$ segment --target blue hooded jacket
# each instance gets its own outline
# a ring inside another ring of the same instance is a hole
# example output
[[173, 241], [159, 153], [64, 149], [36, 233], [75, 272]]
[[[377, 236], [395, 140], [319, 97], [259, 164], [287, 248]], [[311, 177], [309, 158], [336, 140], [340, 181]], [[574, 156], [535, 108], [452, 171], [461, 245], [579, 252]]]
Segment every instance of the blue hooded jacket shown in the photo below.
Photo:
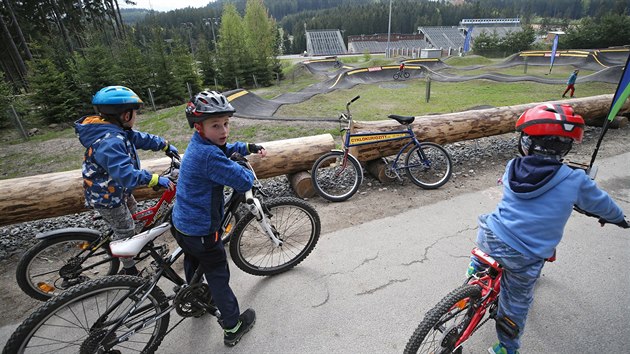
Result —
[[236, 192], [243, 193], [251, 189], [254, 181], [253, 173], [228, 158], [232, 153], [237, 152], [244, 156], [249, 154], [246, 143], [239, 142], [218, 146], [203, 138], [195, 131], [187, 148], [181, 164], [176, 193], [176, 201], [172, 216], [173, 224], [179, 232], [189, 236], [210, 236], [219, 230], [224, 213], [224, 186], [232, 187]]
[[610, 197], [607, 193], [598, 188], [594, 181], [590, 179], [583, 170], [573, 169], [552, 158], [534, 155], [512, 159], [507, 165], [502, 181], [504, 186], [502, 199], [493, 213], [487, 217], [487, 225], [497, 237], [516, 250], [529, 257], [550, 258], [563, 235], [564, 228], [575, 205], [586, 211], [597, 215], [611, 222], [621, 222], [624, 217], [623, 212]]
[[81, 143], [86, 148], [82, 170], [86, 207], [101, 208], [113, 208], [121, 205], [125, 194], [130, 194], [135, 187], [143, 185], [148, 185], [152, 177], [151, 173], [140, 168], [140, 162], [136, 149], [159, 151], [165, 147], [167, 143], [163, 138], [146, 133], [133, 130], [126, 130], [97, 116], [85, 116], [75, 122], [75, 131]]

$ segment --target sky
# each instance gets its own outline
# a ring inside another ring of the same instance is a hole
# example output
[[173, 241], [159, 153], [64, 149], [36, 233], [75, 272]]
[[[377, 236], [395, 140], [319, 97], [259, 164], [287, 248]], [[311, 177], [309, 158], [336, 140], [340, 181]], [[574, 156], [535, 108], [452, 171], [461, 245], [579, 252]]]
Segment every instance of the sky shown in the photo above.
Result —
[[125, 1], [119, 1], [119, 5], [123, 8], [139, 8], [152, 9], [158, 11], [167, 11], [181, 8], [190, 7], [194, 7], [194, 8], [206, 6], [209, 2], [213, 2], [213, 0], [133, 0], [138, 4], [134, 6], [125, 4]]

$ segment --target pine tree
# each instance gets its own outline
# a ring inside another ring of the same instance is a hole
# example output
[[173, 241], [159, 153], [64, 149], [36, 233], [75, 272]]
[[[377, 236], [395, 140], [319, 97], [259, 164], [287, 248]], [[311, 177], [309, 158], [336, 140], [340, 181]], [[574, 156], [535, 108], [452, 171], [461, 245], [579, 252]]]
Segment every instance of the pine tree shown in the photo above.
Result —
[[[50, 123], [59, 123], [73, 121], [81, 114], [77, 112], [76, 107], [80, 105], [76, 94], [68, 89], [71, 83], [64, 72], [59, 71], [50, 59], [44, 58], [31, 61], [30, 76], [31, 89], [33, 93], [31, 97], [38, 100], [35, 102], [31, 102], [32, 106], [38, 106], [41, 108], [38, 112], [41, 118]], [[38, 99], [44, 97], [47, 99]]]
[[149, 56], [149, 61], [153, 71], [152, 87], [151, 88], [154, 98], [156, 104], [161, 104], [165, 105], [174, 104], [180, 104], [184, 102], [187, 94], [182, 82], [174, 75], [173, 66], [173, 60], [172, 56], [166, 53], [165, 42], [158, 28], [154, 32], [154, 37], [151, 43], [151, 48]]
[[199, 41], [198, 49], [196, 53], [196, 58], [199, 63], [199, 67], [202, 81], [204, 88], [211, 88], [213, 91], [215, 88], [215, 80], [217, 76], [216, 69], [216, 58], [215, 53], [209, 50], [209, 44], [204, 38], [200, 38]]
[[175, 47], [173, 51], [173, 59], [174, 69], [173, 67], [174, 74], [187, 90], [186, 84], [190, 85], [191, 95], [193, 95], [201, 90], [202, 83], [198, 68], [194, 58], [186, 47], [181, 42], [175, 42]]
[[222, 86], [226, 88], [236, 88], [236, 81], [240, 87], [245, 83], [246, 69], [251, 67], [251, 57], [248, 56], [245, 50], [246, 43], [243, 28], [243, 22], [233, 3], [226, 3], [221, 21], [217, 46], [217, 59], [219, 74], [219, 80]]
[[277, 52], [275, 49], [277, 32], [275, 22], [269, 16], [262, 0], [248, 0], [244, 19], [246, 53], [252, 58], [252, 66], [251, 74], [255, 75], [258, 85], [268, 86], [271, 81], [273, 66], [272, 60]]

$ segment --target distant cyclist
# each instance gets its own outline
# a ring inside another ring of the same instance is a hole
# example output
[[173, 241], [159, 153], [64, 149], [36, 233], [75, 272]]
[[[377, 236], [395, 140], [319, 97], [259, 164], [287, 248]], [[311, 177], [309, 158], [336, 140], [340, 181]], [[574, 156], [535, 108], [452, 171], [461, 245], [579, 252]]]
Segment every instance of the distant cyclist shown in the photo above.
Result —
[[399, 74], [402, 76], [404, 72], [405, 68], [405, 63], [403, 62], [402, 61], [399, 67]]

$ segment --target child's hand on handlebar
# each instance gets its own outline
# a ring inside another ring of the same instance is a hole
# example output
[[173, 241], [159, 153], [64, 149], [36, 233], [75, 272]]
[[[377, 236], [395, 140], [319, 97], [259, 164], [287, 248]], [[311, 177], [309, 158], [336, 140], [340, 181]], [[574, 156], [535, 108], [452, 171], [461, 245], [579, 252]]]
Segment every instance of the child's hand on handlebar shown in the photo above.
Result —
[[263, 146], [255, 144], [250, 144], [252, 143], [248, 144], [248, 150], [252, 153], [254, 153], [260, 155], [261, 157], [265, 157], [267, 153], [265, 148]]
[[159, 178], [158, 176], [158, 185], [169, 190], [174, 190], [175, 187], [172, 181], [166, 177], [164, 177], [160, 176]]

